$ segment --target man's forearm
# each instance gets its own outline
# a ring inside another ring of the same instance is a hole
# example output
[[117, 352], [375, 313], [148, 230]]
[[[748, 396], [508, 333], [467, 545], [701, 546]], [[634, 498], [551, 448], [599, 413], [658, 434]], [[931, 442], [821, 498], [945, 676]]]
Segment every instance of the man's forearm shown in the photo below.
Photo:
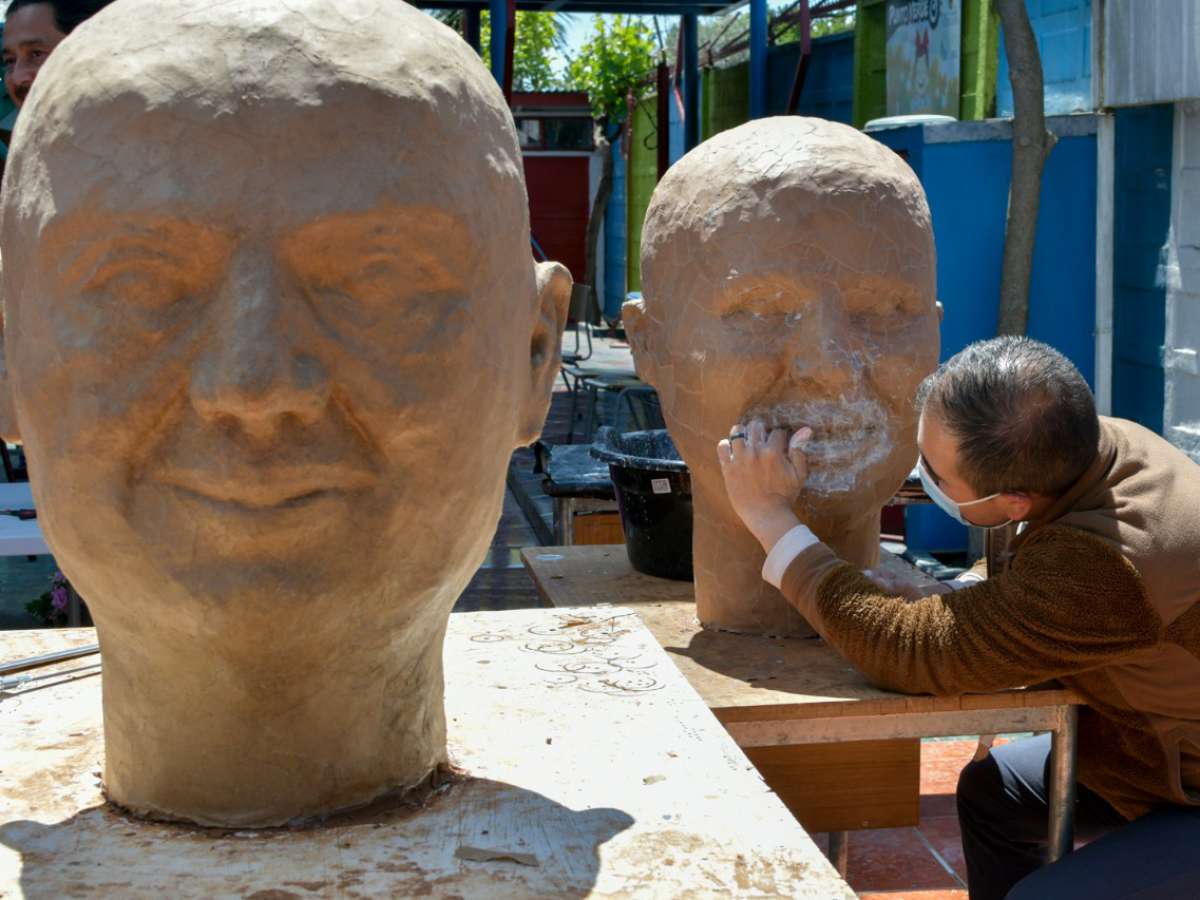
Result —
[[790, 507], [781, 504], [765, 510], [746, 520], [745, 524], [763, 548], [765, 552], [770, 553], [782, 537], [801, 522]]

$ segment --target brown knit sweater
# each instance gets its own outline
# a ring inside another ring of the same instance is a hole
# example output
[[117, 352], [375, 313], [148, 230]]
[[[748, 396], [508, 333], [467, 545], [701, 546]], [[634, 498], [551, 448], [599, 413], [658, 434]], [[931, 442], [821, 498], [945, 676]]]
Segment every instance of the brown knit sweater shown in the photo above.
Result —
[[789, 565], [782, 582], [782, 592], [830, 644], [879, 686], [901, 692], [950, 695], [996, 690], [1056, 679], [1085, 698], [1088, 706], [1080, 710], [1079, 779], [1131, 819], [1162, 803], [1200, 804], [1200, 466], [1155, 434], [1131, 422], [1102, 418], [1099, 451], [1094, 463], [1041, 520], [1033, 522], [1019, 538], [1010, 568], [1003, 574], [960, 591], [909, 601], [882, 593], [876, 585], [821, 544], [808, 548]]

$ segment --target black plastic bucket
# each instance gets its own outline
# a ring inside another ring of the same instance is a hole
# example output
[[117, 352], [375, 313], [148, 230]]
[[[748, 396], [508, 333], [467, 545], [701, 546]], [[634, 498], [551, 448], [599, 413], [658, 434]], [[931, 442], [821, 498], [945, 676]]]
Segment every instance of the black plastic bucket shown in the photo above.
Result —
[[665, 429], [619, 433], [609, 426], [599, 429], [591, 451], [593, 456], [608, 463], [622, 522], [627, 550], [631, 565], [644, 574], [679, 580], [692, 580], [692, 496], [689, 472]]

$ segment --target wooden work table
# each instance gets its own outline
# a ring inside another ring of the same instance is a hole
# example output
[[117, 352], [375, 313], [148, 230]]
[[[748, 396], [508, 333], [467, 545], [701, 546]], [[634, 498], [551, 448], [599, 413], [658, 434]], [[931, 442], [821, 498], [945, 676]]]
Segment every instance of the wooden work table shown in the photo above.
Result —
[[[1056, 748], [1055, 800], [1051, 822], [1059, 837], [1056, 850], [1066, 846], [1071, 824], [1067, 798], [1074, 790], [1075, 695], [1063, 689], [1015, 690], [948, 697], [902, 695], [874, 687], [838, 653], [818, 639], [775, 639], [704, 630], [696, 621], [691, 583], [646, 576], [631, 568], [623, 545], [525, 548], [521, 555], [547, 605], [585, 607], [611, 603], [636, 610], [651, 632], [727, 730], [775, 786], [809, 831], [835, 831], [909, 823], [895, 809], [879, 811], [879, 792], [897, 779], [894, 768], [878, 783], [864, 790], [883, 744], [904, 748], [896, 739], [1051, 730]], [[900, 804], [915, 821], [918, 797], [913, 778], [907, 804]], [[886, 553], [880, 565], [898, 571], [911, 566]], [[827, 777], [812, 768], [823, 763], [843, 769]], [[836, 753], [824, 753], [806, 745], [839, 743]], [[786, 755], [804, 760], [802, 764], [789, 764]]]
[[[315, 828], [224, 831], [134, 820], [104, 802], [99, 783], [103, 760], [100, 700], [101, 680], [94, 656], [24, 673], [44, 677], [0, 690], [0, 897], [394, 897], [775, 896], [835, 900], [854, 896], [806, 833], [755, 772], [634, 614], [622, 609], [537, 610], [452, 614], [446, 641], [446, 705], [451, 756], [466, 775], [421, 808], [370, 808]], [[93, 629], [0, 633], [0, 663], [96, 641]]]

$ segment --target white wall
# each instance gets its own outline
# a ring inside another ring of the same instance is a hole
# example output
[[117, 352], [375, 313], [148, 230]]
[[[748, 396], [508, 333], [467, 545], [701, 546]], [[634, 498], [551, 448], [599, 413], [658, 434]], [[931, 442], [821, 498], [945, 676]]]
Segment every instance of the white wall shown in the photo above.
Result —
[[1167, 290], [1164, 353], [1165, 382], [1164, 407], [1164, 434], [1200, 463], [1200, 100], [1176, 103], [1174, 131], [1171, 228], [1162, 268]]

